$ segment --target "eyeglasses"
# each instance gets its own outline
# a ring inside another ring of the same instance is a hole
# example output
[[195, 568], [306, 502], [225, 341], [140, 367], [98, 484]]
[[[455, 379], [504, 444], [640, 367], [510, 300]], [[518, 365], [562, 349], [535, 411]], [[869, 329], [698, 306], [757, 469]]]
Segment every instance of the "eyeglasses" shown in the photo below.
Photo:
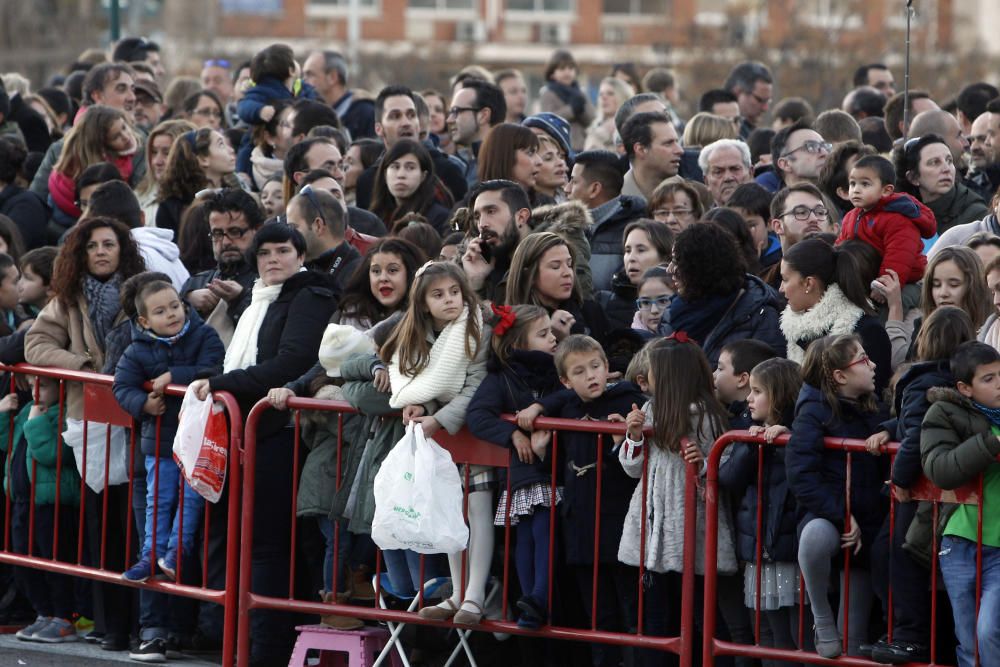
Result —
[[222, 241], [223, 238], [227, 238], [234, 241], [240, 239], [249, 232], [252, 231], [248, 228], [238, 227], [230, 227], [226, 229], [212, 229], [208, 235], [213, 241]]
[[851, 362], [845, 366], [842, 370], [846, 370], [854, 366], [861, 364], [870, 364], [870, 359], [868, 355], [864, 353], [862, 353], [861, 357]]
[[479, 107], [451, 107], [447, 113], [447, 117], [456, 116], [466, 111], [477, 112], [482, 109]]
[[654, 298], [647, 298], [643, 297], [636, 299], [635, 303], [638, 310], [650, 311], [654, 305], [661, 312], [668, 309], [674, 298], [674, 296], [662, 296]]
[[654, 217], [661, 217], [666, 218], [673, 217], [679, 219], [692, 215], [693, 211], [691, 209], [681, 208], [676, 209], [660, 209], [654, 210]]
[[763, 105], [767, 105], [772, 102], [772, 98], [765, 98], [752, 93], [749, 94], [760, 104]]
[[801, 221], [805, 221], [809, 219], [811, 215], [820, 218], [826, 218], [828, 215], [828, 210], [824, 205], [819, 205], [811, 209], [805, 205], [800, 205], [785, 213], [781, 216], [782, 218], [791, 215], [797, 220]]
[[206, 117], [222, 118], [222, 113], [217, 109], [202, 108], [204, 109], [195, 109], [192, 113], [199, 116]]
[[305, 185], [299, 192], [299, 194], [304, 195], [314, 209], [317, 215], [322, 221], [325, 227], [328, 225], [319, 202], [311, 185]]
[[785, 153], [780, 157], [787, 157], [801, 150], [803, 150], [810, 154], [816, 154], [822, 151], [829, 153], [832, 149], [832, 143], [812, 140], [807, 140], [799, 147]]
[[209, 59], [204, 61], [203, 68], [214, 67], [218, 67], [226, 69], [229, 69], [231, 65], [229, 61], [224, 59]]

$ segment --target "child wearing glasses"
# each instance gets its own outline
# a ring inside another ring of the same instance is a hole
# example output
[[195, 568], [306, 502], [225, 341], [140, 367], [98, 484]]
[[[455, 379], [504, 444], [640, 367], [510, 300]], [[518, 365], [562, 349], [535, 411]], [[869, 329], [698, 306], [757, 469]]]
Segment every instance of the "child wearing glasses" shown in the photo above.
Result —
[[637, 296], [635, 303], [636, 311], [631, 325], [632, 329], [655, 336], [665, 334], [666, 325], [669, 318], [669, 307], [675, 296], [676, 292], [672, 276], [662, 267], [657, 266], [647, 270], [638, 285]]
[[862, 156], [849, 171], [847, 196], [854, 208], [845, 215], [836, 244], [856, 238], [875, 248], [883, 256], [878, 275], [886, 275], [894, 271], [902, 285], [918, 282], [923, 277], [927, 261], [921, 239], [932, 239], [937, 234], [937, 223], [932, 211], [915, 198], [907, 194], [895, 192], [896, 173], [892, 163], [879, 155]]

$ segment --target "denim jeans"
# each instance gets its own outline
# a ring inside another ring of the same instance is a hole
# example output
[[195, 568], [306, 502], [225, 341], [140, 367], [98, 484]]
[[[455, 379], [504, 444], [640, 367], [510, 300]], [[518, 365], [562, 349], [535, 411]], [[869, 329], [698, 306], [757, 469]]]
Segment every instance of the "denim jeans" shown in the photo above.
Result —
[[939, 555], [940, 569], [952, 606], [958, 643], [957, 656], [960, 667], [970, 667], [974, 665], [975, 645], [978, 638], [979, 665], [1000, 665], [1000, 548], [983, 545], [982, 551], [982, 568], [980, 610], [976, 616], [976, 543], [960, 537], [946, 536], [942, 539]]
[[[382, 554], [393, 593], [402, 598], [411, 598], [415, 596], [417, 591], [422, 585], [420, 574], [420, 554], [410, 550], [385, 550]], [[424, 556], [424, 567], [423, 578], [425, 582], [440, 576], [444, 576], [447, 571], [443, 556], [438, 554]]]
[[[146, 456], [146, 523], [141, 556], [152, 556], [154, 525], [156, 533], [155, 556], [160, 559], [169, 551], [177, 549], [179, 536], [183, 553], [191, 554], [204, 510], [205, 500], [182, 479], [180, 468], [172, 459]], [[180, 513], [178, 509], [179, 484], [183, 483], [183, 526], [180, 526]]]

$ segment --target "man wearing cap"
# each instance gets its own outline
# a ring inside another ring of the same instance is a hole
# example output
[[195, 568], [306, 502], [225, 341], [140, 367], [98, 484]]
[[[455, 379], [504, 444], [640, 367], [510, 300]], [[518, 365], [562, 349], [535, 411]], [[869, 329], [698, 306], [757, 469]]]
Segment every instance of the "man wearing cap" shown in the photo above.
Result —
[[451, 106], [447, 113], [447, 125], [453, 141], [459, 148], [459, 157], [466, 163], [465, 178], [470, 187], [478, 181], [477, 168], [478, 153], [484, 139], [491, 129], [506, 119], [506, 101], [502, 90], [497, 85], [476, 79], [466, 79], [459, 90], [454, 94]]
[[148, 134], [160, 121], [164, 111], [162, 94], [156, 82], [147, 80], [135, 80], [135, 103], [133, 109], [136, 126]]

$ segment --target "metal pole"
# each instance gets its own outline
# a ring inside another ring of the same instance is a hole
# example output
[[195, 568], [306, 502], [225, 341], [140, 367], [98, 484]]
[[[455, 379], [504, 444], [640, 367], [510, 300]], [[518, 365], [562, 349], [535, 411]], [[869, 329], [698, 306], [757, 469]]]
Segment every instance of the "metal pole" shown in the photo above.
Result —
[[904, 91], [903, 128], [903, 141], [905, 142], [908, 137], [910, 119], [909, 96], [910, 72], [911, 23], [912, 15], [913, 11], [912, 6], [913, 0], [906, 0], [906, 28], [904, 60]]
[[120, 19], [120, 11], [119, 0], [110, 0], [109, 13], [109, 19], [110, 41], [112, 45], [120, 39], [121, 32]]

